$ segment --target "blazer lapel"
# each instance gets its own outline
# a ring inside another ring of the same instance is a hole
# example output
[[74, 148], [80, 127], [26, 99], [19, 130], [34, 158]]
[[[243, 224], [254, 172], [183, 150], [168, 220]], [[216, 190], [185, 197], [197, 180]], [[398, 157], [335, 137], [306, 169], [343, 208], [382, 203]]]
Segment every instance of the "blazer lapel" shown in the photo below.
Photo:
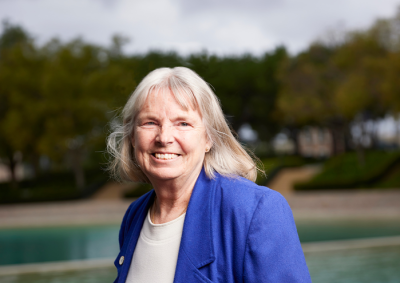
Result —
[[214, 180], [210, 180], [206, 175], [203, 168], [200, 174], [193, 190], [186, 214], [177, 263], [174, 282], [211, 282], [197, 270], [215, 260], [214, 249], [212, 234], [212, 205], [214, 201], [214, 195], [215, 187], [218, 182]]
[[175, 283], [211, 283], [213, 282], [209, 279], [199, 271], [199, 269], [194, 266], [191, 261], [192, 260], [191, 258], [184, 250], [180, 249], [175, 273], [174, 282]]
[[132, 259], [134, 250], [135, 250], [138, 239], [146, 216], [150, 205], [153, 201], [155, 194], [153, 190], [152, 192], [143, 202], [138, 210], [140, 213], [132, 219], [131, 223], [135, 223], [134, 227], [131, 227], [129, 231], [127, 236], [124, 236], [129, 240], [124, 242], [124, 244], [116, 261], [117, 262], [121, 256], [124, 256], [125, 258], [121, 267], [121, 271], [119, 271], [119, 277], [118, 282], [125, 282], [128, 274]]

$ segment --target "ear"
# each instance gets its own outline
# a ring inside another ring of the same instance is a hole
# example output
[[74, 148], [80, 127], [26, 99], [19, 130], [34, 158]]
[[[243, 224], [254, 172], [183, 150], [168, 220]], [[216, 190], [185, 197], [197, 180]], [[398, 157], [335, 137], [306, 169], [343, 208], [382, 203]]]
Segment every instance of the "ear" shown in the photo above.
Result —
[[210, 141], [207, 137], [206, 145], [206, 149], [207, 147], [210, 151], [213, 144], [212, 141]]

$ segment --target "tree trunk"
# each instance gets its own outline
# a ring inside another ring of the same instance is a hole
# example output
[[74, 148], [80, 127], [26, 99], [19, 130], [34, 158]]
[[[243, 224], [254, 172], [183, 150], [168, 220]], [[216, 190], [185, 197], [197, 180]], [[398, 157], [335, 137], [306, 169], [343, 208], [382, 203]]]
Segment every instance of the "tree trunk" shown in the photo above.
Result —
[[[362, 115], [361, 117], [361, 121], [359, 122], [361, 130], [361, 134], [357, 143], [356, 148], [359, 164], [362, 167], [366, 166], [365, 165], [365, 153], [364, 138], [368, 136], [371, 140], [372, 138], [371, 136], [368, 132], [367, 134], [366, 126], [366, 122], [363, 117]], [[372, 140], [369, 141], [372, 143]]]
[[376, 149], [375, 150], [379, 148], [379, 141], [378, 132], [378, 128], [374, 120], [373, 124], [373, 128], [371, 133], [368, 133], [369, 137], [370, 137], [371, 145], [370, 145], [372, 149]]
[[350, 151], [353, 147], [352, 135], [351, 134], [350, 126], [347, 122], [344, 127], [344, 147], [345, 145], [344, 151], [346, 152]]
[[299, 131], [297, 127], [291, 126], [289, 128], [288, 126], [289, 134], [289, 138], [293, 141], [294, 145], [294, 150], [293, 154], [296, 155], [300, 155], [300, 151], [299, 136]]
[[35, 179], [39, 177], [41, 173], [40, 166], [40, 158], [38, 154], [33, 154], [31, 158], [32, 161], [34, 177]]
[[82, 154], [81, 150], [75, 149], [77, 150], [72, 150], [71, 155], [71, 163], [74, 174], [76, 186], [82, 193], [84, 189], [86, 184], [84, 171], [82, 163]]
[[333, 155], [337, 155], [342, 153], [345, 152], [345, 136], [343, 126], [342, 126], [335, 125], [330, 127], [330, 130], [332, 138], [332, 153]]
[[396, 120], [395, 119], [396, 131], [396, 140], [395, 140], [397, 148], [399, 148], [400, 146], [400, 114], [398, 114], [398, 116]]
[[18, 187], [18, 182], [16, 176], [16, 168], [17, 162], [15, 159], [13, 154], [12, 153], [8, 155], [8, 165], [11, 178], [11, 186], [13, 189], [17, 189]]

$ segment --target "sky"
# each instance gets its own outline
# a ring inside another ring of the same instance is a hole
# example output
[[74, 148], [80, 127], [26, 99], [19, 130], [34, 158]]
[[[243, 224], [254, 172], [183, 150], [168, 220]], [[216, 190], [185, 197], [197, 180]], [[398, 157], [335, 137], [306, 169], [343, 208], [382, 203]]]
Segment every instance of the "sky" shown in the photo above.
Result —
[[378, 18], [386, 18], [394, 15], [400, 2], [399, 0], [240, 0], [104, 0], [0, 0], [0, 19], [21, 25], [32, 34], [41, 45], [51, 38], [57, 37], [64, 41], [71, 40], [79, 36], [87, 41], [105, 46], [110, 45], [112, 35], [118, 34], [131, 39], [123, 50], [128, 53], [144, 53], [150, 50], [176, 51], [183, 55], [206, 50], [211, 53], [222, 55], [250, 53], [258, 55], [271, 50], [279, 45], [285, 45], [292, 54], [300, 52], [318, 38], [325, 37], [328, 31], [342, 31], [367, 28]]

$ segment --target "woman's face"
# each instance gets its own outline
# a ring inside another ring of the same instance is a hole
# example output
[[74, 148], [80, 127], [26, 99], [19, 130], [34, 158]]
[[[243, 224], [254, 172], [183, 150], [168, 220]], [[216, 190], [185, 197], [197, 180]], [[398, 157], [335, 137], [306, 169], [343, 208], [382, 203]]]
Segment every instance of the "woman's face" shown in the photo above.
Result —
[[135, 125], [132, 143], [135, 149], [136, 160], [144, 172], [151, 182], [163, 180], [182, 180], [196, 178], [201, 170], [205, 154], [206, 148], [210, 148], [210, 143], [206, 136], [206, 131], [202, 122], [202, 118], [197, 110], [190, 109], [186, 112], [177, 102], [169, 90], [164, 92], [154, 93], [150, 93], [144, 105], [135, 120]]

